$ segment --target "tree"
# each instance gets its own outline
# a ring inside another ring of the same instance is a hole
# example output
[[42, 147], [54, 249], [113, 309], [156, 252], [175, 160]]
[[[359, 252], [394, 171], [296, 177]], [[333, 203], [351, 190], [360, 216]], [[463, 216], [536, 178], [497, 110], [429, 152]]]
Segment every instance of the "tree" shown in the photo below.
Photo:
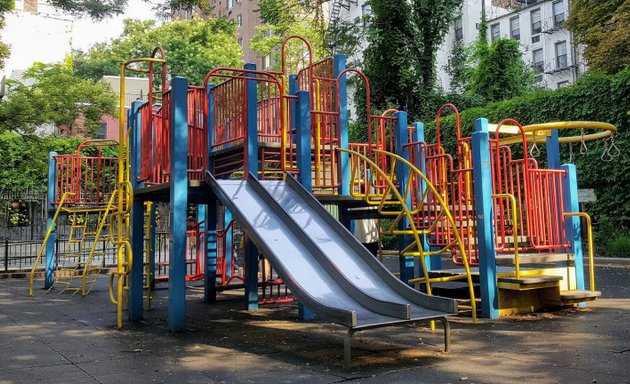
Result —
[[615, 73], [623, 69], [630, 64], [630, 0], [610, 0], [606, 1], [594, 0], [572, 0], [570, 14], [565, 26], [574, 34], [576, 43], [587, 45], [583, 54], [591, 70], [601, 70], [608, 73]]
[[[0, 0], [0, 32], [4, 28], [5, 24], [5, 19], [4, 14], [14, 9], [14, 0]], [[0, 69], [4, 68], [5, 59], [9, 57], [10, 53], [10, 49], [8, 45], [3, 42], [0, 42]]]
[[0, 151], [3, 155], [3, 160], [0, 164], [0, 190], [7, 191], [22, 191], [28, 189], [45, 191], [47, 186], [48, 170], [48, 153], [54, 150], [60, 154], [75, 152], [80, 140], [76, 138], [66, 138], [23, 136], [10, 132], [2, 132], [0, 136]]
[[[45, 123], [50, 123], [58, 127], [67, 127], [71, 132], [77, 128], [81, 131], [74, 133], [90, 135], [99, 126], [99, 122], [104, 114], [114, 114], [116, 110], [117, 98], [108, 83], [100, 80], [96, 81], [77, 77], [74, 71], [70, 59], [64, 63], [51, 65], [36, 63], [24, 73], [24, 79], [33, 81], [32, 85], [16, 82], [11, 83], [7, 101], [0, 102], [0, 130], [4, 131], [9, 130], [26, 134], [33, 133], [37, 127]], [[82, 121], [77, 125], [78, 118]]]
[[[281, 64], [281, 51], [277, 49], [285, 38], [292, 35], [301, 36], [310, 42], [313, 50], [313, 62], [330, 54], [321, 6], [322, 1], [280, 0], [261, 0], [259, 3], [262, 25], [256, 27], [256, 33], [250, 44], [251, 48], [262, 56], [272, 55], [274, 59], [274, 66], [276, 70], [280, 70]], [[296, 40], [287, 44], [285, 55], [289, 73], [293, 73], [307, 65], [309, 59], [305, 52], [304, 44]]]
[[[123, 14], [128, 4], [128, 0], [47, 0], [49, 4], [56, 8], [75, 15], [85, 15], [96, 20], [101, 20], [111, 16]], [[199, 7], [206, 10], [208, 6], [208, 1], [198, 0], [168, 0], [161, 2], [152, 2], [157, 13], [160, 18], [167, 19], [171, 19], [175, 12], [179, 10], [190, 9], [194, 7]], [[150, 0], [143, 0], [147, 2], [151, 2]]]
[[444, 68], [451, 77], [450, 86], [452, 91], [461, 94], [465, 93], [469, 87], [469, 72], [467, 68], [467, 64], [469, 61], [469, 56], [467, 52], [462, 39], [459, 39], [454, 42], [448, 61]]
[[490, 101], [498, 101], [518, 96], [522, 94], [531, 87], [533, 77], [531, 70], [524, 64], [517, 42], [511, 39], [498, 39], [493, 42], [491, 46], [479, 53], [479, 60], [477, 65], [473, 72], [471, 80], [471, 91], [475, 94], [479, 95]]
[[373, 102], [376, 108], [384, 108], [392, 104], [405, 110], [419, 112], [423, 109], [425, 97], [434, 93], [436, 53], [453, 19], [455, 12], [462, 4], [462, 0], [440, 0], [436, 1], [422, 0], [397, 0], [393, 1], [379, 0], [370, 0], [372, 14], [368, 31], [368, 46], [364, 53], [364, 70], [370, 80], [373, 91]]
[[167, 69], [170, 76], [186, 76], [192, 84], [201, 85], [207, 72], [219, 66], [239, 67], [242, 52], [237, 42], [236, 33], [236, 25], [231, 21], [226, 19], [182, 20], [165, 23], [159, 26], [153, 21], [140, 21], [128, 19], [124, 21], [124, 30], [120, 37], [113, 39], [108, 42], [96, 44], [86, 52], [75, 52], [74, 56], [78, 74], [83, 77], [97, 79], [105, 75], [120, 75], [120, 64], [134, 58], [148, 57], [156, 45], [165, 48], [167, 60]]

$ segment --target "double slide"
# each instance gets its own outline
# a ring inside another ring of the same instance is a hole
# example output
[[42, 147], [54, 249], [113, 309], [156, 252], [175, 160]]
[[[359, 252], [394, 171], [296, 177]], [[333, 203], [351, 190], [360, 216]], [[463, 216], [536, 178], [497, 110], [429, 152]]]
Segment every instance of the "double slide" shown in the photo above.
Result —
[[216, 180], [209, 172], [205, 179], [215, 194], [235, 216], [248, 235], [273, 266], [298, 300], [322, 319], [340, 324], [350, 328], [349, 332], [400, 323], [431, 319], [441, 319], [446, 324], [445, 317], [457, 314], [457, 305], [455, 300], [423, 294], [400, 281], [363, 247], [349, 231], [327, 212], [321, 204], [292, 177], [287, 177], [286, 181], [260, 181], [251, 176], [245, 180]]

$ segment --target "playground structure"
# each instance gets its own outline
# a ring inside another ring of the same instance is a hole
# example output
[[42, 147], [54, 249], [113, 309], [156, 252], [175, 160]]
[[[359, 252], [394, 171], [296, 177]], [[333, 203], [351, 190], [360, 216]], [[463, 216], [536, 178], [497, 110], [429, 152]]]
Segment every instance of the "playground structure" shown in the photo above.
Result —
[[[169, 328], [175, 331], [185, 328], [185, 280], [204, 278], [205, 300], [212, 303], [220, 289], [244, 287], [247, 309], [255, 309], [260, 303], [299, 300], [301, 317], [318, 316], [349, 327], [345, 341], [346, 363], [350, 358], [350, 338], [355, 331], [386, 325], [440, 319], [445, 324], [445, 341], [448, 349], [448, 316], [465, 309], [476, 319], [478, 305], [487, 318], [594, 300], [597, 296], [591, 260], [588, 291], [583, 277], [583, 255], [579, 217], [588, 218], [588, 255], [593, 258], [588, 215], [578, 212], [575, 166], [560, 165], [558, 125], [523, 127], [515, 120], [505, 120], [491, 130], [486, 119], [479, 119], [471, 137], [462, 137], [457, 108], [449, 104], [438, 111], [435, 143], [425, 143], [423, 123], [408, 124], [406, 111], [390, 110], [380, 115], [371, 113], [368, 79], [358, 70], [345, 68], [345, 58], [340, 55], [314, 63], [307, 40], [292, 36], [284, 41], [301, 40], [309, 52], [309, 65], [295, 75], [285, 74], [284, 56], [282, 72], [258, 71], [252, 63], [240, 68], [216, 68], [209, 72], [202, 86], [190, 86], [185, 78], [176, 77], [167, 82], [164, 52], [155, 49], [151, 57], [123, 63], [121, 75], [143, 62], [152, 88], [159, 83], [160, 92], [150, 93], [148, 102], [134, 101], [124, 127], [125, 110], [121, 109], [120, 145], [116, 171], [116, 189], [110, 194], [111, 236], [120, 262], [110, 281], [111, 296], [118, 309], [118, 327], [122, 327], [124, 306], [130, 320], [142, 319], [144, 291], [155, 277], [155, 202], [170, 203], [170, 254], [168, 262]], [[399, 237], [400, 280], [392, 276], [348, 231], [353, 220], [369, 217], [390, 219], [383, 233]], [[346, 78], [354, 73], [366, 83], [368, 143], [349, 143]], [[448, 154], [442, 144], [440, 121], [443, 110], [453, 108], [457, 121], [456, 154]], [[548, 169], [540, 168], [536, 160], [528, 156], [528, 142], [540, 144], [545, 137]], [[614, 133], [615, 127], [601, 123], [566, 122], [564, 128], [604, 129], [595, 139]], [[446, 293], [445, 283], [463, 283], [465, 294], [457, 301], [432, 295]], [[245, 234], [240, 256], [234, 250], [236, 222]], [[442, 256], [449, 255], [458, 268], [442, 269]], [[336, 207], [338, 218], [334, 220], [319, 203]], [[260, 290], [269, 287], [285, 291], [260, 297]], [[194, 258], [187, 257], [192, 232], [196, 246]], [[192, 226], [187, 212], [190, 204], [198, 207]], [[47, 283], [54, 270], [47, 257]], [[187, 270], [187, 260], [195, 260], [195, 271]], [[415, 262], [419, 262], [421, 275], [415, 276]], [[409, 288], [416, 283], [423, 292]]]

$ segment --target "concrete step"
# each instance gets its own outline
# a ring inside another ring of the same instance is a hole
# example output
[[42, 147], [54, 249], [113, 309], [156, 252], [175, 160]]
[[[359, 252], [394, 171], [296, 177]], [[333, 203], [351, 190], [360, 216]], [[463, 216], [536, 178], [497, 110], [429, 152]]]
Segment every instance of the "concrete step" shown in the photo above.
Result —
[[533, 275], [529, 276], [521, 276], [520, 278], [512, 277], [499, 277], [497, 280], [497, 285], [499, 288], [513, 290], [529, 290], [553, 287], [559, 287], [559, 282], [563, 279], [562, 276], [550, 275]]
[[568, 304], [575, 304], [588, 301], [593, 301], [600, 297], [601, 293], [600, 291], [580, 290], [570, 290], [566, 291], [560, 291], [560, 300], [563, 305]]

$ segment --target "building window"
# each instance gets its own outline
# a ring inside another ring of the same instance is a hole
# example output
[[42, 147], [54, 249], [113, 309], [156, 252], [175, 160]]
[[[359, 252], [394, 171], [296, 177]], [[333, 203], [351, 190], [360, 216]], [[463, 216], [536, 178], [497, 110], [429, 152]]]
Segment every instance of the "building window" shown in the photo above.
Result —
[[515, 40], [520, 40], [520, 32], [519, 17], [517, 16], [510, 19], [510, 37]]
[[538, 73], [542, 73], [544, 70], [544, 66], [543, 49], [541, 48], [533, 51], [532, 54], [534, 72], [538, 74]]
[[559, 28], [563, 26], [565, 19], [565, 8], [564, 1], [558, 1], [553, 3], [553, 9], [554, 27]]
[[541, 20], [541, 13], [540, 9], [532, 10], [530, 14], [531, 20], [532, 35], [540, 33], [542, 29]]
[[270, 55], [267, 55], [263, 57], [262, 62], [262, 69], [265, 69], [270, 66], [271, 62], [271, 60]]
[[567, 80], [563, 81], [557, 83], [557, 88], [562, 88], [566, 87], [570, 85], [570, 82]]
[[227, 9], [228, 11], [232, 10], [233, 6], [233, 0], [227, 0]]
[[368, 29], [371, 24], [370, 22], [370, 18], [372, 13], [371, 6], [368, 4], [364, 4], [362, 7], [362, 13], [363, 27]]
[[462, 17], [460, 16], [455, 19], [454, 23], [455, 39], [458, 40], [462, 40], [463, 38], [463, 32]]
[[562, 41], [555, 44], [556, 62], [556, 68], [559, 69], [566, 68], [568, 65], [567, 46], [566, 41]]
[[540, 42], [540, 37], [538, 34], [537, 36], [533, 36], [532, 39], [532, 44]]
[[238, 27], [242, 27], [243, 23], [242, 20], [242, 16], [243, 15], [239, 14], [236, 17], [236, 22]]
[[242, 49], [243, 47], [243, 39], [244, 38], [240, 37], [238, 39], [238, 44]]
[[100, 123], [99, 126], [98, 130], [95, 132], [93, 138], [96, 139], [104, 139], [106, 138], [107, 128], [107, 124], [105, 123]]
[[490, 26], [491, 37], [491, 41], [495, 41], [496, 39], [500, 38], [500, 25], [499, 23], [495, 23]]

